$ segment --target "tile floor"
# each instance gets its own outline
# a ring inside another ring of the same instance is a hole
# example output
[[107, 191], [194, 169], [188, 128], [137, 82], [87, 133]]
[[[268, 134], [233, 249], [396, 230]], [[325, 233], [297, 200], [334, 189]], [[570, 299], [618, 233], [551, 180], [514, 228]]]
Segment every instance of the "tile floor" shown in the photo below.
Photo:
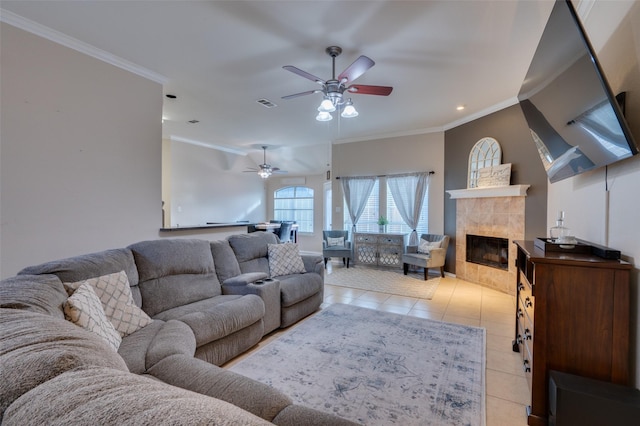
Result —
[[[521, 355], [512, 351], [512, 345], [515, 323], [515, 297], [452, 277], [447, 276], [441, 280], [434, 296], [431, 300], [406, 297], [329, 285], [325, 285], [325, 295], [323, 307], [336, 303], [350, 304], [400, 314], [486, 328], [487, 334], [486, 389], [486, 426], [523, 426], [527, 424], [525, 407], [529, 402], [529, 390], [522, 368]], [[254, 350], [258, 349], [288, 330], [275, 331], [263, 339]], [[331, 267], [342, 267], [341, 263], [328, 266], [327, 274], [331, 272]], [[226, 365], [231, 365], [244, 357], [240, 356]], [[416, 275], [418, 286], [422, 277], [421, 273]]]

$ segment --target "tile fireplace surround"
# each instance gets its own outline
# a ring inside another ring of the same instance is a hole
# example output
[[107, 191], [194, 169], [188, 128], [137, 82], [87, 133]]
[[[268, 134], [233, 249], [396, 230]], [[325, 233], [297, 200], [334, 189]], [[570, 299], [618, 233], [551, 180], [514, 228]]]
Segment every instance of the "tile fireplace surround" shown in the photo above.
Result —
[[[511, 185], [506, 187], [484, 188], [449, 191], [452, 199], [456, 199], [456, 277], [465, 280], [515, 296], [516, 267], [515, 260], [517, 251], [513, 240], [524, 240], [525, 230], [525, 203], [526, 191], [530, 185]], [[466, 234], [471, 234], [490, 237], [505, 238], [509, 240], [509, 267], [507, 271], [487, 266], [466, 262]]]

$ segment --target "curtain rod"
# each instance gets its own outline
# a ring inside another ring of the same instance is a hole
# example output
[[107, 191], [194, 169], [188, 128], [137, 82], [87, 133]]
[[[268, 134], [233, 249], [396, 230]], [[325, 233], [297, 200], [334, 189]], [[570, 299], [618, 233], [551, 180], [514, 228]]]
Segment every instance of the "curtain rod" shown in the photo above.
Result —
[[[387, 175], [367, 176], [350, 176], [348, 177], [359, 178], [369, 178], [374, 177], [379, 178], [386, 177], [390, 177], [415, 174], [420, 173], [422, 172], [416, 172], [412, 173], [408, 173], [394, 174]], [[435, 174], [435, 172], [434, 171], [433, 171], [426, 172], [430, 175]], [[334, 179], [338, 180], [342, 178], [338, 176]]]

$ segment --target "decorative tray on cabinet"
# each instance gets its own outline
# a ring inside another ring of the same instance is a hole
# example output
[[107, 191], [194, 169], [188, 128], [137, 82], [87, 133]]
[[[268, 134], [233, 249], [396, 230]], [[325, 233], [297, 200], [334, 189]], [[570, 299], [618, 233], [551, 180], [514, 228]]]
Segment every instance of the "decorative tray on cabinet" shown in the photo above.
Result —
[[550, 238], [537, 238], [534, 242], [534, 246], [546, 252], [558, 252], [578, 254], [594, 255], [606, 259], [619, 260], [622, 252], [610, 248], [585, 241], [580, 239], [576, 239], [576, 243], [571, 245], [554, 243]]

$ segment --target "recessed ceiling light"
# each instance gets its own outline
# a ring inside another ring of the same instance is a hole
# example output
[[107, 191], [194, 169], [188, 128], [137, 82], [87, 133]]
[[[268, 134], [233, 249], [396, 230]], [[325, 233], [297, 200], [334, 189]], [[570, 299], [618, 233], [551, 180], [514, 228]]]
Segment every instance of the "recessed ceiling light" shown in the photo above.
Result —
[[465, 109], [465, 105], [458, 105], [456, 108], [457, 111], [461, 111]]
[[193, 119], [194, 120], [189, 120], [188, 123], [193, 124], [199, 123], [199, 120]]

